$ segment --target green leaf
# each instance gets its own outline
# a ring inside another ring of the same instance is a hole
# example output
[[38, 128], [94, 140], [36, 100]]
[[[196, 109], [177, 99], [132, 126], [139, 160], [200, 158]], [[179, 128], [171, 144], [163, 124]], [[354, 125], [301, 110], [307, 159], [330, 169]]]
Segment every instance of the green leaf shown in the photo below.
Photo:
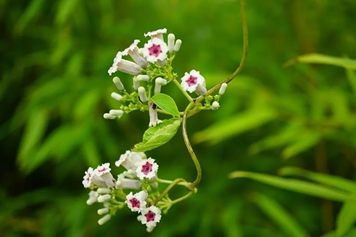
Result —
[[19, 161], [21, 166], [26, 163], [27, 163], [31, 156], [32, 153], [33, 155], [33, 150], [37, 147], [41, 140], [45, 132], [46, 126], [47, 128], [48, 117], [47, 112], [44, 110], [34, 110], [29, 116], [24, 135], [22, 139], [19, 151], [18, 160]]
[[353, 70], [349, 69], [346, 69], [346, 72], [347, 78], [352, 87], [353, 91], [356, 97], [356, 74]]
[[318, 143], [320, 139], [321, 135], [319, 133], [312, 131], [305, 130], [305, 133], [300, 133], [290, 145], [284, 149], [282, 153], [283, 157], [287, 159], [292, 157], [312, 147]]
[[295, 59], [291, 61], [286, 63], [286, 65], [289, 65], [297, 62], [302, 63], [309, 63], [326, 64], [336, 66], [338, 66], [350, 69], [356, 70], [356, 60], [345, 58], [334, 57], [326, 55], [318, 54], [307, 54], [298, 57]]
[[137, 152], [143, 152], [154, 149], [167, 143], [170, 139], [174, 137], [179, 128], [181, 123], [181, 119], [173, 118], [172, 119], [166, 120], [154, 127], [151, 127], [146, 130], [143, 136], [143, 141], [135, 145], [132, 151]]
[[159, 108], [168, 113], [174, 116], [180, 117], [179, 111], [175, 102], [171, 97], [165, 94], [159, 93], [161, 94], [157, 94], [152, 97], [151, 98], [152, 102], [156, 104]]
[[253, 129], [267, 123], [276, 118], [276, 113], [272, 110], [268, 108], [262, 107], [258, 107], [260, 108], [255, 108], [240, 114], [221, 121], [204, 130], [193, 135], [194, 142], [198, 143], [208, 141], [212, 143], [217, 143], [228, 138], [233, 135], [241, 133], [248, 130]]
[[313, 196], [337, 201], [341, 201], [356, 200], [352, 195], [346, 192], [340, 190], [327, 187], [317, 184], [305, 181], [298, 180], [294, 179], [288, 179], [270, 175], [254, 173], [250, 172], [237, 171], [230, 173], [229, 178], [250, 178], [254, 180], [274, 186], [280, 188], [301, 193]]
[[356, 194], [356, 182], [337, 176], [325, 174], [317, 173], [293, 167], [286, 167], [281, 169], [279, 173], [282, 175], [295, 175], [300, 176], [325, 185], [331, 186], [335, 188], [341, 189], [348, 192]]
[[278, 203], [272, 199], [267, 196], [260, 194], [255, 194], [254, 196], [254, 200], [256, 203], [261, 209], [263, 211], [272, 219], [273, 219], [276, 224], [280, 226], [281, 229], [283, 229], [287, 236], [296, 237], [305, 237], [309, 236], [308, 234], [302, 226], [301, 227], [297, 221]]
[[336, 224], [336, 230], [337, 236], [344, 236], [345, 233], [349, 231], [355, 222], [356, 220], [356, 202], [354, 201], [346, 201], [343, 205], [337, 217]]

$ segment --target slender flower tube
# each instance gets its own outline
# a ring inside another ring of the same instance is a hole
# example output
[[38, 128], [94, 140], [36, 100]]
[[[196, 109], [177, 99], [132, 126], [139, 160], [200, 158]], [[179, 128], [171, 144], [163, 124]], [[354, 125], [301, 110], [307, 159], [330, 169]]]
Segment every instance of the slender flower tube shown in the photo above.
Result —
[[113, 64], [109, 69], [108, 71], [109, 75], [116, 72], [117, 71], [121, 71], [128, 74], [133, 75], [137, 75], [142, 72], [142, 68], [140, 66], [133, 62], [123, 59], [122, 58], [122, 52], [119, 52], [116, 56]]
[[139, 53], [139, 49], [138, 46], [137, 46], [140, 41], [141, 40], [134, 40], [134, 42], [127, 48], [122, 52], [122, 55], [130, 55], [131, 57], [135, 62], [135, 63], [139, 65], [140, 67], [145, 68], [147, 67], [148, 63]]
[[126, 168], [128, 170], [136, 170], [137, 166], [136, 163], [142, 161], [147, 156], [142, 152], [132, 152], [128, 150], [125, 153], [120, 156], [119, 160], [116, 161], [115, 164], [117, 167], [122, 166]]
[[118, 189], [139, 189], [141, 186], [141, 182], [138, 180], [124, 178], [124, 176], [123, 174], [119, 174], [118, 177], [115, 188]]
[[158, 124], [162, 122], [162, 121], [158, 119], [158, 116], [156, 106], [154, 103], [149, 103], [149, 119], [150, 117], [149, 127], [154, 127]]

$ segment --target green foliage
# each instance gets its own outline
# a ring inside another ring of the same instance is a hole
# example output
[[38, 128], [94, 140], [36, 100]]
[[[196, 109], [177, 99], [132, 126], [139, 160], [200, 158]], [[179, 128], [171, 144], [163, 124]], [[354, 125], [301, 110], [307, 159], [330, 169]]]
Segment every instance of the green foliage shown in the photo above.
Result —
[[132, 151], [137, 152], [143, 152], [151, 150], [159, 147], [165, 144], [173, 138], [177, 132], [179, 127], [181, 123], [181, 119], [171, 118], [173, 119], [166, 120], [159, 124], [154, 127], [151, 127], [146, 130], [143, 136], [143, 141], [135, 145]]
[[151, 99], [156, 105], [164, 111], [174, 116], [179, 117], [179, 111], [175, 102], [171, 97], [165, 94], [160, 93], [155, 95], [151, 98]]
[[[187, 121], [187, 128], [197, 144], [195, 152], [201, 161], [203, 177], [199, 192], [181, 206], [172, 208], [151, 236], [241, 236], [276, 237], [299, 236], [352, 237], [356, 235], [354, 191], [355, 180], [356, 114], [355, 37], [355, 1], [247, 1], [247, 13], [250, 36], [249, 54], [246, 67], [228, 86], [226, 93], [220, 98], [220, 110], [200, 113]], [[119, 155], [132, 146], [147, 128], [147, 116], [137, 110], [117, 121], [106, 121], [101, 116], [110, 108], [117, 108], [118, 103], [110, 98], [110, 93], [116, 90], [107, 72], [117, 51], [128, 46], [132, 39], [144, 40], [143, 33], [165, 27], [183, 41], [179, 56], [175, 58], [173, 67], [179, 78], [189, 69], [198, 69], [206, 79], [208, 88], [226, 78], [238, 66], [242, 48], [241, 26], [238, 1], [114, 1], [44, 0], [18, 1], [5, 0], [0, 3], [1, 35], [0, 47], [2, 54], [0, 89], [0, 148], [1, 152], [0, 225], [1, 236], [111, 236], [116, 233], [125, 236], [146, 236], [145, 230], [138, 228], [128, 212], [120, 212], [102, 227], [97, 225], [96, 207], [85, 205], [87, 195], [80, 182], [87, 167], [117, 160]], [[153, 150], [147, 153], [159, 162], [162, 178], [195, 177], [190, 159], [185, 159], [184, 145], [174, 137], [157, 151]], [[226, 175], [236, 170], [246, 170], [250, 179], [227, 179]], [[168, 85], [161, 92], [171, 95], [178, 105], [185, 100]], [[158, 106], [170, 115], [176, 116], [177, 112], [173, 103]], [[165, 120], [157, 129], [169, 121], [170, 130], [179, 129], [178, 120]], [[125, 85], [130, 86], [131, 78], [118, 74]], [[169, 136], [152, 143], [156, 145], [168, 140]], [[323, 204], [326, 200], [337, 200], [328, 206]], [[146, 135], [152, 139], [158, 130]], [[274, 185], [265, 185], [266, 180]]]

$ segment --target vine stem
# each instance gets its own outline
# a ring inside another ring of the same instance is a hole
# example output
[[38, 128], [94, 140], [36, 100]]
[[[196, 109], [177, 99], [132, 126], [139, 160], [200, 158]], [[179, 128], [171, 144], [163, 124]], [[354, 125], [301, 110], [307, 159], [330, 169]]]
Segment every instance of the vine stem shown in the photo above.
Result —
[[242, 21], [243, 41], [243, 50], [241, 60], [239, 65], [235, 71], [227, 78], [210, 89], [209, 89], [205, 95], [201, 96], [200, 96], [196, 99], [196, 103], [197, 103], [201, 102], [204, 98], [206, 96], [211, 94], [215, 91], [219, 89], [223, 83], [228, 83], [233, 80], [236, 76], [242, 69], [245, 65], [248, 53], [248, 31], [246, 15], [246, 7], [245, 0], [240, 0], [240, 9]]
[[198, 159], [195, 154], [188, 137], [186, 127], [186, 122], [188, 113], [195, 105], [194, 101], [193, 103], [192, 101], [187, 107], [185, 110], [182, 120], [182, 129], [183, 139], [187, 149], [193, 161], [196, 168], [197, 174], [197, 176], [195, 180], [190, 186], [191, 189], [195, 188], [200, 182], [202, 174], [201, 167]]

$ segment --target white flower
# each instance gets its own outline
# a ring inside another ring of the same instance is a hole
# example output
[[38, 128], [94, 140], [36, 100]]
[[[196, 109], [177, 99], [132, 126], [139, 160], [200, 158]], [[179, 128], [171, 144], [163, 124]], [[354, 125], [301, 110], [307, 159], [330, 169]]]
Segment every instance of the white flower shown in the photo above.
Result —
[[93, 168], [89, 167], [87, 171], [85, 171], [85, 175], [84, 175], [82, 183], [85, 188], [89, 188], [92, 182], [93, 177], [95, 173], [94, 172]]
[[158, 222], [160, 222], [161, 218], [161, 210], [155, 206], [151, 206], [147, 208], [145, 208], [140, 212], [142, 213], [138, 218], [141, 222], [143, 224], [147, 224], [145, 225], [149, 228], [155, 227]]
[[139, 189], [141, 186], [141, 182], [138, 180], [133, 179], [129, 179], [125, 178], [123, 174], [119, 174], [118, 177], [115, 188], [118, 189]]
[[122, 52], [118, 52], [111, 67], [110, 67], [108, 71], [109, 75], [116, 72], [117, 71], [121, 71], [128, 74], [132, 75], [136, 75], [140, 73], [142, 70], [142, 68], [140, 66], [133, 62], [123, 59], [122, 58]]
[[163, 42], [163, 34], [167, 32], [167, 29], [166, 28], [160, 29], [155, 31], [149, 32], [143, 35], [146, 37], [148, 36], [152, 38], [158, 38], [162, 40]]
[[143, 158], [146, 158], [145, 154], [142, 152], [132, 152], [128, 150], [125, 153], [120, 156], [119, 160], [116, 161], [115, 164], [118, 168], [121, 165], [127, 169], [128, 170], [136, 170], [136, 163], [142, 161]]
[[106, 163], [99, 166], [95, 169], [96, 175], [100, 177], [105, 183], [107, 186], [108, 187], [114, 187], [116, 182], [116, 181], [113, 177], [110, 171], [111, 171], [110, 167], [110, 163]]
[[158, 38], [152, 38], [152, 39], [148, 41], [149, 42], [145, 44], [143, 49], [142, 52], [143, 56], [145, 57], [147, 61], [153, 63], [157, 62], [161, 64], [164, 63], [167, 58], [168, 47], [166, 43], [162, 40]]
[[157, 108], [157, 106], [153, 103], [149, 103], [149, 119], [150, 119], [149, 123], [149, 127], [154, 127], [158, 124], [162, 122], [162, 121], [158, 119]]
[[145, 178], [150, 179], [155, 179], [157, 174], [158, 168], [158, 166], [154, 159], [150, 158], [143, 160], [137, 164], [137, 168], [136, 170], [137, 178], [138, 176], [141, 180]]
[[146, 201], [145, 201], [148, 195], [146, 191], [144, 190], [143, 190], [133, 195], [131, 191], [126, 197], [126, 201], [125, 202], [132, 212], [140, 212], [142, 209], [146, 207]]
[[199, 71], [193, 70], [191, 70], [190, 73], [185, 73], [184, 77], [182, 77], [181, 87], [186, 91], [192, 92], [196, 91], [201, 91], [205, 89], [205, 93], [206, 92], [205, 85], [205, 81], [204, 77], [200, 75]]
[[139, 50], [138, 46], [137, 46], [140, 41], [141, 40], [134, 40], [134, 42], [127, 48], [122, 52], [122, 55], [130, 55], [131, 57], [135, 62], [137, 64], [141, 67], [145, 68], [148, 64], [148, 62], [139, 54]]

